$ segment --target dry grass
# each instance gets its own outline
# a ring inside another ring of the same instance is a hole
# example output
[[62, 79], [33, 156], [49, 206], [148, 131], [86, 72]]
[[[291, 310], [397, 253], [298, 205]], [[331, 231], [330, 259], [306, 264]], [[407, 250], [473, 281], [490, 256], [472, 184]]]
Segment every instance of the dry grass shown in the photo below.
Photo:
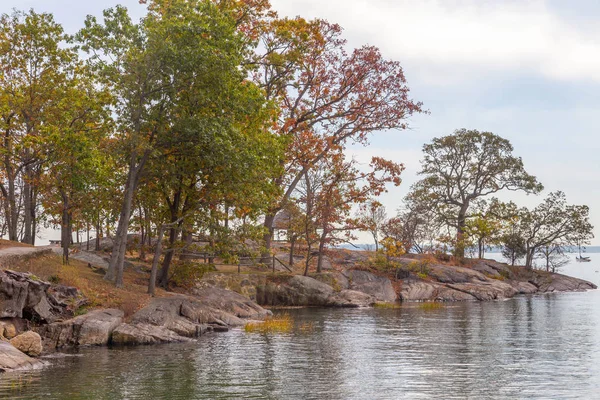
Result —
[[250, 322], [246, 324], [244, 328], [246, 332], [253, 333], [267, 334], [276, 333], [289, 333], [292, 331], [294, 324], [292, 319], [289, 314], [285, 313], [276, 316], [268, 317], [263, 321]]
[[4, 239], [0, 239], [0, 249], [2, 249], [14, 247], [33, 247], [32, 245], [18, 242], [6, 240]]
[[[62, 265], [62, 260], [60, 256], [53, 254], [40, 256], [14, 261], [9, 268], [17, 271], [28, 272], [44, 280], [79, 288], [89, 300], [88, 308], [118, 308], [124, 310], [126, 318], [150, 302], [151, 297], [146, 293], [148, 278], [147, 274], [126, 270], [124, 274], [124, 288], [117, 288], [110, 282], [103, 280], [104, 270], [92, 268], [86, 263], [72, 259], [69, 265]], [[164, 296], [165, 292], [157, 287], [157, 296]]]

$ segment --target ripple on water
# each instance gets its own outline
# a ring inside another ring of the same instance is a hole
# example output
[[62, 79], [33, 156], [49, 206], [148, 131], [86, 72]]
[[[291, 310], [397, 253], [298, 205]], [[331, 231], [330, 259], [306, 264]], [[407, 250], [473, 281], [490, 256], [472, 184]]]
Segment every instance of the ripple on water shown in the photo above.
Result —
[[546, 296], [523, 297], [500, 302], [458, 304], [440, 309], [426, 310], [418, 308], [341, 310], [301, 309], [288, 311], [297, 322], [313, 322], [314, 332], [264, 336], [238, 330], [204, 336], [194, 343], [128, 348], [91, 348], [63, 356], [56, 355], [45, 359], [53, 365], [42, 370], [11, 373], [0, 376], [0, 398], [23, 399], [222, 399], [249, 398], [272, 399], [416, 399], [509, 398], [552, 399], [593, 398], [600, 392], [600, 319], [597, 311], [600, 305], [600, 291]]

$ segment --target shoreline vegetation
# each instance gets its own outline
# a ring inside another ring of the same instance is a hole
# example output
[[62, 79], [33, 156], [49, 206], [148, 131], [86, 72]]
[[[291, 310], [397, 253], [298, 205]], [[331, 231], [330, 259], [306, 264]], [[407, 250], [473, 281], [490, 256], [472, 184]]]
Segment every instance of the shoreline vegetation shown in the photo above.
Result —
[[[376, 253], [342, 250], [329, 253], [332, 268], [320, 273], [303, 274], [259, 269], [247, 269], [239, 273], [224, 266], [220, 270], [208, 271], [191, 286], [170, 292], [158, 290], [154, 298], [146, 293], [151, 267], [149, 263], [132, 261], [126, 270], [124, 288], [116, 288], [102, 278], [103, 269], [73, 258], [70, 266], [63, 266], [55, 247], [29, 255], [12, 256], [8, 259], [12, 269], [0, 271], [0, 370], [5, 371], [43, 367], [47, 362], [39, 356], [66, 349], [94, 345], [139, 345], [189, 341], [208, 333], [224, 331], [239, 326], [247, 333], [274, 334], [292, 332], [311, 333], [313, 326], [297, 325], [280, 307], [372, 307], [380, 309], [393, 309], [405, 306], [416, 307], [425, 312], [439, 310], [456, 301], [479, 301], [507, 299], [517, 295], [595, 289], [595, 285], [582, 280], [548, 272], [516, 267], [490, 260], [468, 260], [463, 267], [428, 256], [408, 255], [398, 259], [399, 271], [376, 267]], [[278, 310], [275, 316], [268, 309]], [[8, 260], [1, 258], [5, 267]]]
[[[207, 333], [224, 331], [237, 326], [264, 333], [291, 330], [292, 321], [274, 317], [266, 307], [290, 306], [395, 308], [399, 303], [420, 302], [425, 313], [448, 302], [508, 299], [517, 295], [595, 289], [592, 283], [554, 273], [565, 263], [564, 249], [588, 245], [594, 236], [587, 205], [569, 204], [563, 191], [548, 192], [538, 206], [529, 208], [494, 198], [495, 194], [512, 190], [538, 196], [545, 188], [526, 168], [510, 141], [492, 132], [461, 128], [424, 144], [419, 177], [391, 218], [379, 200], [390, 186], [400, 186], [405, 164], [374, 155], [365, 165], [349, 157], [350, 144], [368, 145], [372, 136], [384, 131], [408, 131], [410, 116], [429, 113], [420, 101], [413, 99], [400, 61], [386, 59], [375, 45], [349, 46], [341, 26], [324, 20], [280, 17], [267, 1], [146, 0], [147, 14], [135, 22], [125, 7], [116, 5], [99, 16], [88, 16], [78, 32], [66, 32], [50, 13], [17, 10], [0, 16], [0, 126], [2, 133], [0, 167], [0, 232], [10, 240], [0, 245], [0, 371], [42, 366], [39, 356], [63, 348], [96, 345], [135, 345], [191, 341]], [[41, 225], [61, 229], [60, 248], [34, 249]], [[353, 252], [336, 249], [337, 244], [354, 242], [358, 231], [372, 235], [375, 252]], [[510, 265], [484, 259], [489, 246], [501, 246]], [[464, 257], [472, 250], [477, 259]], [[533, 268], [541, 260], [543, 271]]]

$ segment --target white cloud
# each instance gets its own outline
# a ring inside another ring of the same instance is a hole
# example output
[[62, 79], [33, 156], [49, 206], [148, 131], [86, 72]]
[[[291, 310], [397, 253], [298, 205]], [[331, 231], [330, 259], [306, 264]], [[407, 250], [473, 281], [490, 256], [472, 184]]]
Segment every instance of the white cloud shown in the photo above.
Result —
[[[482, 74], [494, 71], [516, 70], [537, 73], [553, 79], [568, 80], [592, 80], [600, 82], [600, 31], [590, 32], [561, 19], [560, 15], [543, 1], [419, 0], [373, 0], [367, 1], [323, 0], [272, 0], [273, 6], [283, 15], [301, 15], [307, 17], [321, 17], [338, 23], [346, 29], [346, 34], [354, 46], [367, 42], [380, 47], [388, 57], [406, 61], [412, 65], [411, 74], [428, 80], [428, 83], [447, 84], [450, 77], [453, 81], [471, 78], [465, 71]], [[415, 64], [426, 65], [427, 71], [414, 70]], [[441, 79], [435, 79], [441, 73]]]

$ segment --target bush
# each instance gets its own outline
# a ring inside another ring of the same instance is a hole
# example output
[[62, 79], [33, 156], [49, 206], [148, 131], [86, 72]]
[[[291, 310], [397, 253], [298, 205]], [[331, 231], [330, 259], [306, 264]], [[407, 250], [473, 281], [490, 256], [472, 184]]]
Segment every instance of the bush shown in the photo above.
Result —
[[176, 286], [188, 289], [194, 286], [202, 277], [207, 272], [216, 270], [213, 264], [203, 264], [187, 261], [176, 263], [173, 269], [173, 274], [170, 280]]

